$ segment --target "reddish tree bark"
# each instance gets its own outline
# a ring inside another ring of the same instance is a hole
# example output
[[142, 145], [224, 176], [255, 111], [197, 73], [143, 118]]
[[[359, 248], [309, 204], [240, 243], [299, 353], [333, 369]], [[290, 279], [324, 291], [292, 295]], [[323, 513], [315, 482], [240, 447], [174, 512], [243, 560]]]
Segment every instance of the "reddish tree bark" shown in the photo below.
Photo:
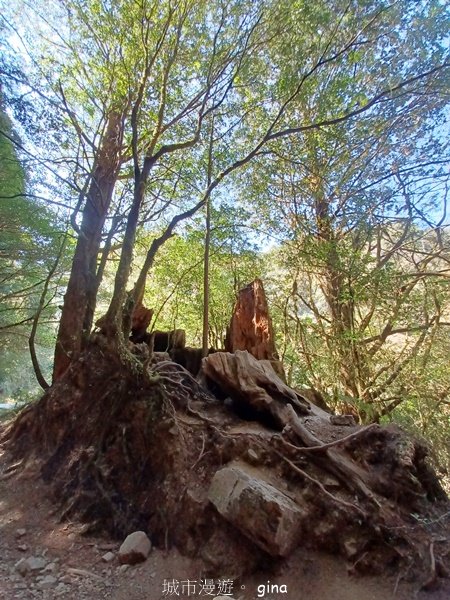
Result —
[[154, 311], [145, 307], [142, 303], [135, 306], [133, 311], [132, 316], [131, 330], [133, 335], [138, 336], [142, 336], [146, 333], [152, 319]]
[[72, 360], [79, 354], [87, 337], [91, 331], [99, 282], [97, 276], [97, 262], [101, 241], [102, 232], [111, 201], [120, 166], [123, 135], [123, 114], [114, 110], [109, 116], [96, 161], [93, 169], [91, 181], [86, 196], [86, 200], [72, 264], [71, 272], [65, 296], [55, 350], [53, 381], [59, 379], [67, 369]]
[[233, 313], [230, 325], [227, 331], [225, 342], [225, 350], [232, 353], [238, 350], [246, 350], [256, 358], [260, 360], [278, 360], [275, 344], [272, 323], [269, 313], [267, 301], [261, 279], [256, 279], [240, 291]]

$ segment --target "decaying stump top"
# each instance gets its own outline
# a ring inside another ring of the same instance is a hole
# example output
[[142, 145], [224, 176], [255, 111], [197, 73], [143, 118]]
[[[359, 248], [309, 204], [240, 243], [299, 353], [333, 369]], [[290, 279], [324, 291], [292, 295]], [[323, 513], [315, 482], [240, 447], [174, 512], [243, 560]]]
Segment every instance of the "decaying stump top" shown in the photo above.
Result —
[[267, 300], [261, 279], [257, 279], [239, 291], [239, 295], [233, 311], [233, 315], [225, 340], [225, 351], [233, 353], [237, 350], [246, 350], [258, 360], [278, 360], [275, 344], [272, 323], [269, 313]]

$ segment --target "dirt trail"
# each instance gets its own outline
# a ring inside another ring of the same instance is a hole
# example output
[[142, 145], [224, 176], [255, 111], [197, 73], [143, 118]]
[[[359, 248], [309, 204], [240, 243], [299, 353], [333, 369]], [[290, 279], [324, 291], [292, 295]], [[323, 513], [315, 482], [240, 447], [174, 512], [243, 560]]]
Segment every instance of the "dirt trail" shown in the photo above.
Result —
[[[101, 537], [84, 536], [80, 524], [67, 522], [60, 523], [54, 508], [47, 496], [47, 488], [30, 469], [19, 476], [1, 476], [0, 485], [0, 597], [8, 600], [49, 599], [58, 598], [74, 600], [161, 600], [165, 598], [213, 598], [221, 593], [237, 600], [253, 600], [260, 597], [269, 600], [385, 600], [392, 598], [398, 600], [448, 600], [450, 596], [450, 583], [447, 579], [438, 591], [417, 593], [418, 582], [410, 583], [400, 582], [395, 596], [396, 579], [381, 577], [354, 578], [348, 575], [343, 560], [300, 548], [284, 565], [279, 565], [239, 580], [229, 580], [229, 575], [225, 573], [218, 579], [205, 581], [200, 563], [181, 556], [175, 549], [167, 552], [153, 548], [148, 560], [140, 565], [126, 568], [120, 566], [116, 560], [106, 564], [101, 557], [108, 551], [115, 552], [121, 543]], [[40, 569], [22, 576], [14, 566], [21, 560], [30, 557], [43, 558]]]

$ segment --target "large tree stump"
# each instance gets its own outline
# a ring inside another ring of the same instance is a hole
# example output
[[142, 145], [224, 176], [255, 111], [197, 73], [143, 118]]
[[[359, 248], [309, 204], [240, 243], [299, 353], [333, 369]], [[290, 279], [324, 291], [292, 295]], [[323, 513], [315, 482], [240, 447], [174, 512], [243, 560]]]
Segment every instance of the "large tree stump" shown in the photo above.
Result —
[[290, 554], [299, 544], [343, 554], [351, 572], [414, 574], [427, 589], [448, 571], [448, 531], [445, 521], [449, 506], [439, 481], [426, 462], [427, 449], [423, 442], [407, 437], [398, 427], [364, 426], [338, 421], [284, 383], [266, 361], [257, 360], [247, 352], [217, 353], [203, 359], [202, 370], [208, 389], [200, 384], [181, 366], [156, 353], [135, 353], [134, 360], [124, 361], [122, 355], [110, 347], [102, 335], [96, 335], [83, 354], [37, 403], [28, 406], [0, 436], [8, 471], [30, 464], [38, 467], [60, 505], [62, 518], [81, 519], [92, 530], [105, 530], [119, 538], [134, 530], [144, 530], [157, 547], [177, 546], [184, 553], [203, 559], [207, 572], [240, 574]]
[[238, 350], [247, 350], [255, 359], [277, 361], [278, 357], [275, 346], [273, 329], [263, 285], [261, 280], [257, 279], [241, 290], [234, 308], [231, 322], [225, 340], [225, 350], [232, 353]]

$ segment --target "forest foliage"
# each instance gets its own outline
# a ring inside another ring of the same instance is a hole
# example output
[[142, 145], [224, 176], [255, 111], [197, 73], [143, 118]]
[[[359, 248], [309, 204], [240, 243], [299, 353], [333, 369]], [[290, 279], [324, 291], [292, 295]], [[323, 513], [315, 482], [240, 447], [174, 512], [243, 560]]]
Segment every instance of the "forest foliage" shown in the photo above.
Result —
[[28, 357], [28, 340], [34, 329], [45, 379], [49, 380], [49, 354], [57, 341], [56, 361], [69, 361], [81, 349], [98, 316], [107, 314], [111, 338], [125, 336], [128, 305], [141, 297], [155, 312], [152, 328], [186, 328], [189, 344], [211, 346], [221, 348], [238, 289], [258, 276], [265, 282], [279, 349], [290, 385], [308, 385], [320, 391], [333, 409], [354, 414], [363, 422], [392, 419], [427, 437], [442, 471], [449, 470], [450, 239], [448, 232], [448, 8], [438, 0], [384, 2], [380, 0], [316, 2], [274, 0], [253, 2], [66, 0], [62, 2], [2, 3], [2, 108], [0, 128], [0, 287], [1, 383], [3, 394], [20, 398], [19, 388], [32, 372]]

